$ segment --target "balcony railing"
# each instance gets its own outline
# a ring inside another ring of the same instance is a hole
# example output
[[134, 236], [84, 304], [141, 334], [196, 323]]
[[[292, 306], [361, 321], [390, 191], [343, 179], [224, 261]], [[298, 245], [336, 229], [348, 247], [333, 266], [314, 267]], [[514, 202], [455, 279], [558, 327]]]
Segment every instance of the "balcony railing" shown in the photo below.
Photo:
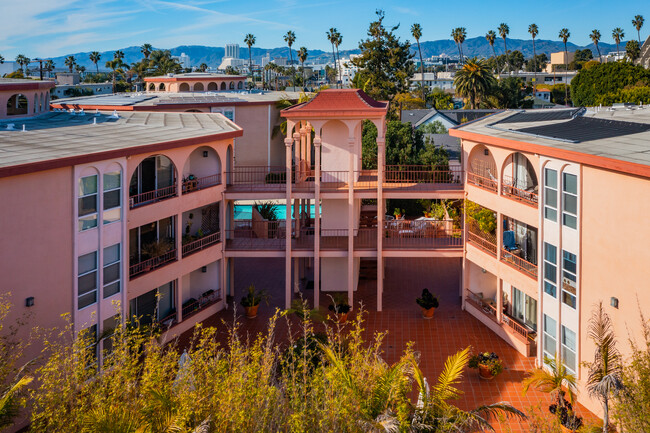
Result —
[[479, 228], [472, 225], [467, 225], [467, 241], [472, 244], [489, 254], [496, 258], [497, 252], [497, 247], [496, 243], [494, 239], [490, 240], [489, 235], [480, 230]]
[[183, 244], [182, 247], [182, 257], [185, 257], [208, 247], [221, 241], [221, 236], [220, 232], [217, 232]]
[[177, 259], [177, 250], [173, 249], [159, 256], [145, 260], [130, 266], [129, 273], [130, 278], [142, 275], [172, 262]]
[[467, 183], [472, 184], [483, 189], [496, 193], [498, 190], [498, 180], [482, 176], [468, 171], [467, 174]]
[[537, 265], [534, 264], [516, 255], [512, 252], [506, 250], [502, 248], [501, 253], [501, 260], [523, 273], [535, 279], [537, 279], [538, 272]]
[[447, 184], [454, 185], [458, 188], [462, 188], [462, 175], [463, 171], [461, 167], [451, 167], [444, 169], [433, 169], [429, 166], [417, 165], [387, 165], [385, 167], [383, 188], [387, 189], [398, 188], [404, 188], [418, 190], [429, 189], [431, 184]]
[[508, 328], [515, 334], [519, 336], [524, 342], [529, 342], [535, 339], [536, 333], [518, 322], [516, 319], [504, 313], [502, 316], [502, 323]]
[[462, 230], [454, 228], [452, 220], [443, 220], [439, 221], [425, 220], [404, 221], [402, 220], [385, 221], [383, 243], [384, 249], [425, 249], [448, 248], [462, 248]]
[[184, 181], [182, 185], [183, 188], [182, 193], [185, 194], [221, 184], [221, 173], [203, 177]]
[[504, 174], [502, 181], [502, 194], [505, 196], [532, 206], [536, 208], [538, 205], [538, 194], [531, 188], [522, 188], [522, 185], [518, 184], [511, 176], [505, 176]]
[[285, 189], [286, 185], [286, 167], [282, 166], [238, 166], [233, 171], [227, 172], [227, 176], [229, 188], [237, 190], [250, 191], [266, 190], [275, 191], [281, 191]]
[[129, 200], [130, 208], [132, 209], [141, 206], [153, 203], [173, 197], [177, 196], [177, 188], [176, 184], [170, 186], [130, 196]]
[[466, 302], [485, 314], [487, 317], [496, 322], [497, 320], [497, 311], [495, 306], [488, 302], [480, 295], [469, 290], [467, 290]]
[[285, 229], [282, 221], [263, 221], [241, 220], [233, 223], [235, 229], [226, 230], [226, 248], [232, 250], [281, 250], [285, 248]]
[[321, 229], [320, 248], [322, 250], [347, 250], [348, 246], [348, 229]]
[[298, 235], [292, 241], [292, 248], [296, 250], [314, 250], [315, 231], [314, 227], [304, 227], [299, 230]]
[[215, 290], [210, 290], [201, 295], [197, 300], [192, 298], [184, 302], [182, 308], [182, 321], [187, 319], [208, 307], [216, 303], [221, 300], [221, 289], [217, 289]]

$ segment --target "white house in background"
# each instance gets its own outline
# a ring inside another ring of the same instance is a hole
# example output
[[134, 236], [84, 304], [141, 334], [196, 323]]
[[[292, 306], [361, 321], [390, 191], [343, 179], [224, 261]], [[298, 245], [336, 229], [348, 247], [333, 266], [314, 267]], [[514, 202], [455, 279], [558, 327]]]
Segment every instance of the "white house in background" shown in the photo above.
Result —
[[[436, 88], [436, 87], [448, 92], [452, 92], [456, 89], [453, 83], [453, 78], [449, 77], [441, 77], [440, 74], [424, 72], [424, 85], [430, 88]], [[410, 88], [413, 89], [422, 81], [422, 73], [415, 73], [410, 81]]]
[[537, 89], [534, 96], [542, 100], [549, 102], [551, 101], [551, 93], [549, 89]]

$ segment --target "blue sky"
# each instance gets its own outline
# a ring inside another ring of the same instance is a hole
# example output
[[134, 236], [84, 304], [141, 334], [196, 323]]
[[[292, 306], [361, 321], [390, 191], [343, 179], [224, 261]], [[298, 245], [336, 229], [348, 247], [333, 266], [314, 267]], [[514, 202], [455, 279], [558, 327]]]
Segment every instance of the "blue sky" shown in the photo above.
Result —
[[540, 26], [540, 39], [556, 39], [560, 28], [567, 27], [571, 32], [571, 42], [582, 45], [589, 43], [588, 33], [596, 27], [602, 32], [602, 42], [611, 42], [611, 30], [618, 25], [625, 30], [626, 39], [637, 36], [630, 20], [637, 14], [643, 14], [648, 21], [642, 32], [642, 38], [650, 33], [650, 2], [646, 0], [627, 0], [615, 3], [598, 0], [549, 0], [545, 2], [465, 0], [413, 0], [409, 1], [331, 0], [300, 1], [294, 0], [28, 0], [0, 0], [0, 53], [9, 61], [20, 53], [33, 57], [51, 57], [75, 52], [112, 50], [148, 42], [156, 47], [169, 48], [181, 45], [201, 45], [220, 46], [232, 42], [243, 44], [244, 34], [251, 32], [257, 37], [257, 47], [271, 48], [285, 45], [282, 36], [290, 29], [298, 36], [295, 44], [313, 49], [330, 49], [324, 33], [331, 27], [336, 27], [343, 36], [342, 49], [356, 48], [360, 39], [365, 37], [368, 25], [378, 8], [385, 9], [387, 25], [401, 24], [398, 33], [402, 38], [408, 38], [411, 23], [418, 22], [423, 26], [423, 40], [448, 39], [452, 27], [463, 26], [467, 28], [468, 37], [481, 36], [504, 21], [509, 24], [512, 38], [528, 38], [527, 27], [532, 21]]

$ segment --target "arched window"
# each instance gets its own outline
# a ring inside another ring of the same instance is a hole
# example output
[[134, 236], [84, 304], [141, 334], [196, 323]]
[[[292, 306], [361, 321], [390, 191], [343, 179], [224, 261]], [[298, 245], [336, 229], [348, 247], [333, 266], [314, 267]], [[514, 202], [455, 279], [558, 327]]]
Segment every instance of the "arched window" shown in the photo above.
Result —
[[28, 115], [28, 100], [24, 95], [20, 94], [15, 94], [10, 97], [7, 103], [7, 116]]
[[148, 87], [149, 92], [150, 91], [154, 91], [156, 90], [156, 86], [155, 83], [150, 83]]
[[226, 84], [227, 83], [223, 82], [222, 81], [220, 89], [223, 90], [227, 90]]
[[207, 90], [210, 91], [214, 91], [218, 90], [217, 83], [213, 82], [210, 82], [207, 87]]
[[166, 90], [165, 85], [164, 83], [160, 83], [159, 87], [159, 91], [164, 91]]
[[243, 89], [243, 83], [241, 80], [239, 83], [238, 81], [237, 88], [239, 89]]
[[167, 157], [163, 155], [155, 155], [144, 159], [137, 167], [132, 176], [130, 183], [129, 192], [131, 204], [131, 208], [141, 205], [159, 201], [176, 195], [175, 181], [176, 177], [176, 171], [173, 162]]
[[235, 88], [235, 86], [234, 82], [230, 82], [229, 87], [230, 90], [234, 90]]
[[193, 91], [204, 91], [204, 86], [201, 82], [194, 84]]
[[179, 87], [179, 91], [182, 92], [189, 92], [190, 90], [189, 84], [187, 83], [181, 83]]

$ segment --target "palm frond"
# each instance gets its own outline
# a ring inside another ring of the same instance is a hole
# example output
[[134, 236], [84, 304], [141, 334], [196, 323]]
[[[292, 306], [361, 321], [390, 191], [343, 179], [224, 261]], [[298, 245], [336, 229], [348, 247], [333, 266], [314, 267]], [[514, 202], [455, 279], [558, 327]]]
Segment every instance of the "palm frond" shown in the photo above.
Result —
[[469, 353], [470, 347], [468, 347], [447, 358], [443, 370], [438, 378], [438, 381], [434, 388], [434, 392], [435, 398], [444, 401], [457, 398], [462, 392], [454, 386], [459, 382], [462, 377], [464, 369], [469, 359]]

